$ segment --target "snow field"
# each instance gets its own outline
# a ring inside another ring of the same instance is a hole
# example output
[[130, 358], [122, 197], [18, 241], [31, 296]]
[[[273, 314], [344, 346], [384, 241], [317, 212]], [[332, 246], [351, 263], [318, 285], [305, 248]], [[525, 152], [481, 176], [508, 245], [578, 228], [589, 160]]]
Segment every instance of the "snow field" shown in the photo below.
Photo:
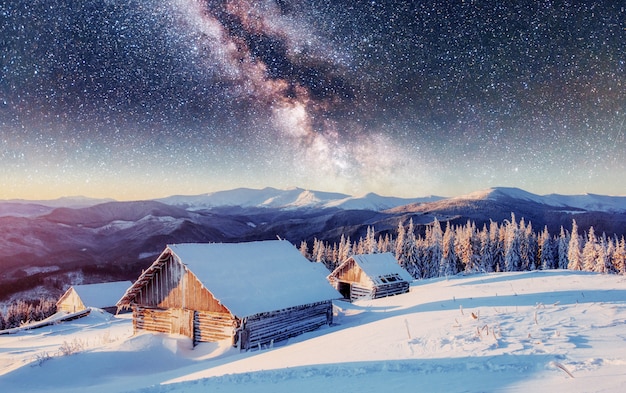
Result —
[[[146, 333], [133, 336], [129, 314], [114, 319], [98, 312], [82, 319], [0, 338], [0, 391], [75, 392], [246, 392], [319, 392], [329, 390], [376, 392], [398, 389], [433, 392], [476, 392], [491, 391], [514, 392], [617, 392], [626, 390], [626, 277], [567, 271], [542, 271], [465, 276], [414, 282], [410, 293], [383, 299], [361, 301], [354, 303], [336, 302], [335, 324], [266, 348], [240, 353], [225, 342], [201, 344], [192, 350], [189, 338]], [[64, 354], [59, 348], [75, 342], [83, 345], [74, 354]], [[51, 357], [40, 362], [38, 355], [46, 352]]]

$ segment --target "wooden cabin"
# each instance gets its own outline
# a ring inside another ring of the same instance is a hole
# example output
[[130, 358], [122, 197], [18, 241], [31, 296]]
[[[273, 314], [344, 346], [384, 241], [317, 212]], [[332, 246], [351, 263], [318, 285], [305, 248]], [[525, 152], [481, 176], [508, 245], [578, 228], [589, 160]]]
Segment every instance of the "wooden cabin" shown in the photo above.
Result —
[[84, 310], [88, 307], [99, 308], [112, 313], [115, 313], [117, 309], [116, 303], [132, 284], [130, 281], [120, 281], [118, 282], [113, 282], [79, 285], [71, 286], [60, 298], [56, 304], [57, 310], [72, 313]]
[[332, 322], [332, 300], [341, 298], [340, 294], [329, 285], [323, 272], [310, 262], [289, 242], [282, 240], [243, 243], [179, 244], [168, 246], [155, 261], [126, 292], [118, 303], [118, 308], [132, 308], [134, 329], [184, 335], [192, 338], [194, 343], [231, 339], [233, 345], [243, 349], [252, 348], [292, 337]]
[[381, 253], [379, 254], [365, 254], [352, 256], [339, 265], [328, 277], [329, 282], [346, 298], [352, 301], [364, 298], [379, 298], [408, 292], [410, 283], [413, 279], [409, 273], [399, 265], [392, 253]]

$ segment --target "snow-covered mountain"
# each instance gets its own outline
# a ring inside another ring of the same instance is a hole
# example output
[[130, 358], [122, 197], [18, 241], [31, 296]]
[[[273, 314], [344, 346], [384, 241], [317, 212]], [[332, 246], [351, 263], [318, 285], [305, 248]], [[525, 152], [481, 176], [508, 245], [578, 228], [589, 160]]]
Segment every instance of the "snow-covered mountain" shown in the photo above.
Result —
[[[479, 228], [491, 221], [500, 222], [511, 218], [513, 212], [518, 219], [524, 218], [538, 232], [546, 226], [551, 234], [557, 235], [562, 227], [569, 230], [575, 218], [581, 234], [593, 226], [597, 233], [626, 235], [626, 197], [587, 195], [572, 196], [552, 195], [540, 196], [515, 188], [493, 188], [453, 198], [430, 197], [406, 199], [369, 194], [356, 196], [307, 190], [296, 188], [285, 190], [266, 188], [258, 190], [244, 188], [194, 196], [174, 196], [153, 201], [103, 202], [77, 208], [75, 199], [37, 202], [23, 201], [0, 202], [0, 227], [3, 231], [0, 241], [0, 301], [14, 294], [39, 288], [59, 292], [72, 275], [83, 275], [87, 281], [105, 278], [115, 281], [131, 279], [169, 243], [202, 242], [235, 242], [274, 239], [278, 236], [295, 244], [316, 239], [331, 243], [338, 242], [342, 235], [354, 241], [365, 236], [368, 227], [374, 228], [377, 234], [395, 234], [400, 222], [405, 225], [412, 220], [418, 233], [423, 234], [426, 227], [436, 219], [442, 223], [449, 222], [453, 225], [465, 225], [469, 219]], [[51, 207], [65, 200], [70, 206]]]
[[454, 201], [471, 200], [483, 200], [488, 199], [496, 201], [506, 199], [533, 202], [539, 204], [567, 209], [590, 211], [613, 212], [626, 212], [626, 196], [610, 196], [593, 194], [575, 195], [550, 194], [541, 196], [523, 190], [518, 188], [502, 187], [497, 187], [471, 193], [450, 199]]
[[187, 196], [179, 195], [158, 199], [158, 201], [169, 205], [181, 207], [190, 210], [203, 210], [218, 207], [228, 207], [237, 206], [247, 208], [251, 207], [284, 209], [291, 210], [307, 208], [337, 208], [347, 210], [369, 210], [380, 211], [407, 204], [430, 202], [442, 199], [442, 197], [434, 196], [419, 198], [409, 198], [387, 197], [373, 193], [369, 193], [361, 196], [351, 196], [346, 194], [309, 190], [300, 188], [282, 189], [268, 187], [260, 189], [241, 188], [198, 195]]
[[156, 201], [190, 210], [204, 210], [218, 207], [269, 208], [288, 210], [337, 208], [347, 210], [364, 210], [381, 211], [397, 208], [402, 209], [406, 206], [426, 206], [432, 203], [450, 206], [462, 204], [471, 201], [511, 201], [530, 202], [555, 208], [560, 210], [608, 212], [626, 212], [626, 196], [609, 196], [593, 194], [575, 195], [563, 195], [557, 194], [537, 195], [518, 188], [506, 187], [495, 187], [449, 198], [438, 196], [430, 196], [411, 198], [402, 198], [369, 193], [358, 197], [345, 194], [310, 190], [300, 188], [282, 189], [268, 187], [261, 189], [241, 188], [197, 195], [177, 195], [159, 199]]

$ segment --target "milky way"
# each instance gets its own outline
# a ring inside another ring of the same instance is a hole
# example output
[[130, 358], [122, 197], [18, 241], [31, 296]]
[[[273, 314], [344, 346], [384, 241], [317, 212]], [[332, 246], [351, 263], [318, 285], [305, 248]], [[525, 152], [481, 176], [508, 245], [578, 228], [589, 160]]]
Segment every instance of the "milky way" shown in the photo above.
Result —
[[63, 1], [10, 1], [0, 4], [1, 73], [0, 86], [0, 198], [44, 198], [75, 194], [131, 199], [206, 192], [235, 187], [294, 186], [358, 194], [371, 191], [387, 195], [414, 196], [430, 194], [453, 195], [493, 186], [517, 186], [534, 192], [626, 194], [622, 180], [626, 174], [626, 12], [620, 2], [482, 1], [257, 1], [229, 0]]

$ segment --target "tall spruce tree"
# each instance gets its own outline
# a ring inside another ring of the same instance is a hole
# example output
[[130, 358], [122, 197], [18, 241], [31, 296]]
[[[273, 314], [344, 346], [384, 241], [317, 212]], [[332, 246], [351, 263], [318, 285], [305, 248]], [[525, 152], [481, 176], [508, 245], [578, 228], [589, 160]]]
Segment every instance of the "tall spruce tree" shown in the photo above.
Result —
[[578, 233], [578, 228], [575, 219], [572, 222], [572, 229], [570, 235], [570, 240], [568, 246], [568, 264], [567, 268], [570, 270], [582, 270], [583, 267], [582, 262], [581, 250], [580, 245], [580, 241]]
[[440, 265], [443, 253], [443, 233], [439, 221], [435, 218], [430, 231], [429, 241], [427, 243], [428, 250], [424, 270], [424, 278], [437, 277], [439, 272], [439, 265]]
[[568, 256], [569, 242], [569, 238], [562, 225], [560, 228], [560, 232], [557, 244], [557, 251], [558, 255], [557, 266], [558, 269], [567, 269], [569, 261]]
[[598, 245], [593, 226], [589, 228], [588, 236], [582, 251], [582, 270], [589, 271], [595, 271], [598, 258], [599, 245]]
[[618, 274], [626, 275], [626, 241], [623, 235], [617, 244], [613, 257], [613, 264]]
[[457, 261], [457, 257], [455, 253], [454, 240], [454, 231], [451, 227], [450, 222], [448, 221], [443, 235], [442, 244], [442, 258], [440, 264], [439, 276], [447, 276], [454, 275], [458, 273]]
[[519, 229], [515, 219], [514, 212], [511, 215], [511, 221], [506, 221], [504, 230], [505, 232], [504, 257], [505, 271], [519, 271], [521, 263], [520, 250], [520, 238]]

